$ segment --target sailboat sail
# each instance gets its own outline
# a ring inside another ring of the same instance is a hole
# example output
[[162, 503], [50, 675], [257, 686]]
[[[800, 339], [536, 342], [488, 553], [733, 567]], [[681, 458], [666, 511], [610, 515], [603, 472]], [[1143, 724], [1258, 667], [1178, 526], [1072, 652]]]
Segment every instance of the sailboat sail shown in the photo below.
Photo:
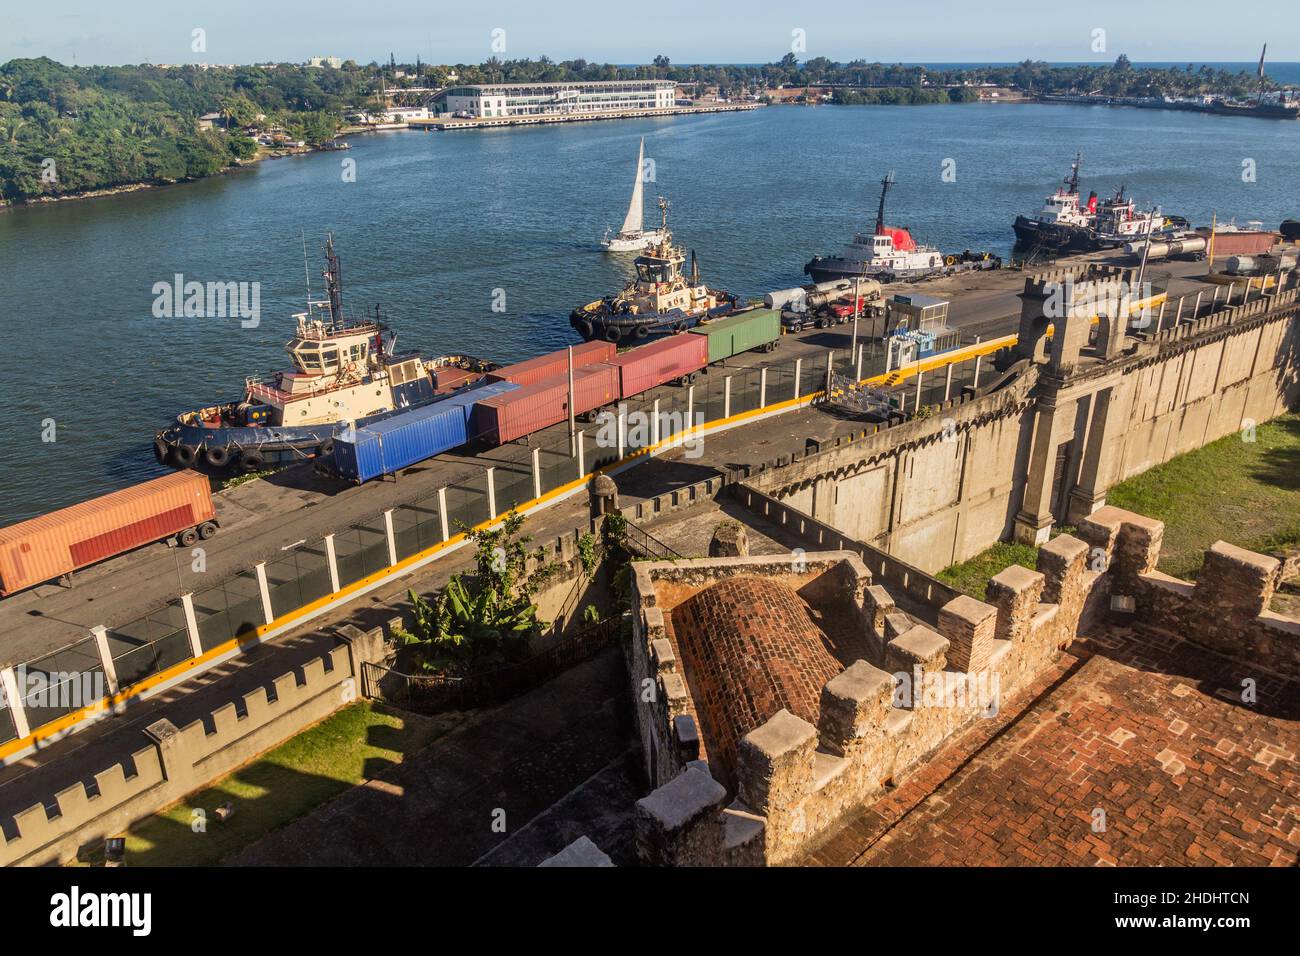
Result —
[[620, 233], [625, 234], [641, 233], [643, 226], [643, 173], [644, 151], [644, 138], [642, 138], [637, 161], [634, 187], [629, 207], [621, 228]]

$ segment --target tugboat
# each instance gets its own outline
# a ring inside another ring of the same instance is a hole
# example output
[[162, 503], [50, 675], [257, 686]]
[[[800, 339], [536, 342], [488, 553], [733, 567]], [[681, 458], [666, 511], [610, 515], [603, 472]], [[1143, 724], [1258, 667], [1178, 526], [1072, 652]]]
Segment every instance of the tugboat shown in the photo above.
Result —
[[1019, 245], [1060, 250], [1087, 250], [1092, 249], [1096, 224], [1098, 199], [1095, 192], [1090, 193], [1086, 206], [1081, 206], [1079, 195], [1079, 172], [1082, 156], [1077, 154], [1069, 175], [1064, 181], [1063, 186], [1046, 198], [1043, 208], [1034, 216], [1017, 215], [1013, 228]]
[[396, 353], [395, 336], [380, 320], [377, 306], [374, 318], [350, 323], [343, 315], [341, 269], [330, 235], [325, 246], [327, 299], [314, 302], [308, 293], [308, 311], [296, 314], [296, 335], [285, 346], [293, 362], [293, 370], [276, 372], [267, 378], [247, 378], [242, 400], [185, 412], [154, 437], [154, 454], [159, 463], [178, 468], [194, 468], [215, 473], [251, 473], [270, 467], [332, 454], [334, 436], [348, 422], [362, 424], [440, 399], [435, 379], [453, 370], [455, 379], [469, 385], [496, 366], [465, 356], [447, 356], [427, 363], [414, 353]]
[[1166, 235], [1175, 230], [1188, 228], [1187, 220], [1178, 216], [1165, 217], [1157, 206], [1149, 212], [1137, 212], [1135, 201], [1125, 196], [1125, 188], [1122, 184], [1116, 194], [1102, 203], [1096, 215], [1092, 246], [1099, 249], [1114, 248], [1151, 234], [1153, 238]]
[[674, 244], [667, 222], [669, 204], [661, 196], [658, 203], [662, 217], [659, 242], [634, 260], [637, 277], [619, 293], [590, 302], [573, 310], [569, 322], [584, 340], [603, 340], [628, 345], [641, 343], [651, 338], [683, 331], [711, 318], [727, 314], [736, 309], [736, 296], [701, 285], [694, 253], [689, 279], [681, 273], [686, 253]]
[[611, 237], [608, 228], [599, 245], [608, 252], [624, 252], [635, 251], [657, 245], [664, 240], [663, 230], [643, 230], [644, 201], [643, 191], [644, 136], [640, 144], [632, 195], [626, 215], [619, 232]]
[[859, 277], [888, 282], [898, 279], [917, 279], [935, 275], [943, 271], [945, 259], [937, 248], [916, 244], [907, 228], [887, 227], [884, 220], [886, 197], [895, 180], [892, 170], [881, 182], [882, 187], [874, 231], [870, 234], [856, 233], [851, 242], [845, 245], [840, 256], [827, 257], [817, 256], [805, 265], [804, 271], [816, 283]]

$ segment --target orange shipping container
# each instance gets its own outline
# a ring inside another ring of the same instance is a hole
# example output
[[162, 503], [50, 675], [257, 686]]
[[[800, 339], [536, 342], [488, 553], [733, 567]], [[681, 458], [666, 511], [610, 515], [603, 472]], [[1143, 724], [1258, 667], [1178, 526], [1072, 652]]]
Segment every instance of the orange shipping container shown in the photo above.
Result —
[[179, 471], [172, 474], [0, 529], [0, 596], [5, 596], [124, 552], [214, 520], [215, 514], [208, 478], [194, 471]]

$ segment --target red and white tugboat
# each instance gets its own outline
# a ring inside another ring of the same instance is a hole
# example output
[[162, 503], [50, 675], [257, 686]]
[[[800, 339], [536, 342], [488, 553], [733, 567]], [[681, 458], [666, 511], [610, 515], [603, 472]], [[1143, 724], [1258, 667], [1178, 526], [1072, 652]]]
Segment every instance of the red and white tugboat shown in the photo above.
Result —
[[872, 233], [857, 233], [838, 256], [816, 256], [805, 265], [804, 271], [816, 283], [859, 277], [885, 282], [901, 279], [918, 279], [943, 272], [945, 262], [943, 254], [935, 247], [916, 244], [907, 228], [886, 226], [884, 221], [886, 196], [895, 179], [892, 170], [881, 182], [882, 187], [875, 226]]

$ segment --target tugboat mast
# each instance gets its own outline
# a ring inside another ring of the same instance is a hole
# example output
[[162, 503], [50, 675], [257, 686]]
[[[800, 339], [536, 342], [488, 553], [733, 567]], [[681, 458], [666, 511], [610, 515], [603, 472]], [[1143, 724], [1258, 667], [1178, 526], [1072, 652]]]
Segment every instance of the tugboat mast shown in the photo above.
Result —
[[341, 269], [339, 260], [334, 250], [332, 233], [328, 233], [326, 247], [326, 267], [323, 273], [326, 282], [331, 322], [330, 330], [335, 331], [342, 328], [344, 320], [342, 305], [342, 292]]
[[894, 183], [894, 171], [891, 170], [881, 182], [882, 187], [876, 220], [874, 234], [879, 235], [883, 235], [886, 197], [890, 188]]
[[1065, 184], [1067, 187], [1067, 194], [1077, 195], [1079, 191], [1079, 173], [1081, 162], [1081, 152], [1077, 152], [1075, 161], [1072, 164], [1072, 171], [1070, 176], [1066, 179]]

